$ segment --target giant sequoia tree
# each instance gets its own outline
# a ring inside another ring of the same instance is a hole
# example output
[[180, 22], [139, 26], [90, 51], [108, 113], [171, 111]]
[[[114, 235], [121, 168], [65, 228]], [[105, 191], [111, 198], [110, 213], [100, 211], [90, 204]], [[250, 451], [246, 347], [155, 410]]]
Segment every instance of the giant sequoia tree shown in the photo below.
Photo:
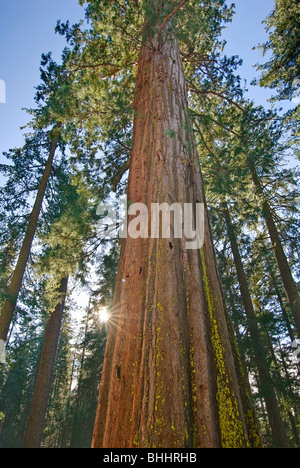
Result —
[[[207, 212], [205, 207], [205, 239], [203, 247], [197, 250], [188, 250], [184, 239], [176, 238], [172, 224], [170, 238], [148, 239], [127, 237], [122, 246], [115, 291], [112, 322], [105, 358], [93, 443], [94, 447], [244, 447], [259, 443], [241, 372], [236, 370], [231, 332], [228, 327]], [[191, 55], [196, 52], [200, 56], [219, 30], [222, 19], [229, 16], [223, 1], [205, 2], [182, 1], [172, 2], [148, 0], [141, 7], [135, 2], [137, 12], [142, 11], [143, 21], [134, 106], [133, 145], [131, 156], [128, 195], [129, 201], [143, 203], [150, 209], [152, 203], [205, 203], [202, 179], [188, 108], [188, 98], [182, 56], [187, 43]], [[126, 16], [128, 5], [126, 1], [118, 14]], [[92, 2], [99, 8], [101, 2]]]
[[[299, 227], [297, 174], [282, 167], [285, 155], [295, 147], [294, 112], [283, 121], [275, 112], [257, 108], [245, 99], [237, 74], [238, 57], [224, 57], [219, 37], [224, 23], [230, 21], [233, 9], [226, 6], [224, 0], [79, 0], [87, 5], [85, 22], [72, 26], [58, 22], [56, 30], [68, 40], [59, 67], [49, 54], [42, 56], [42, 81], [36, 93], [37, 109], [31, 111], [33, 134], [27, 136], [22, 150], [11, 150], [7, 156], [13, 165], [0, 167], [8, 182], [0, 192], [0, 272], [0, 302], [4, 310], [0, 318], [0, 336], [4, 341], [13, 315], [7, 341], [7, 363], [0, 368], [0, 446], [89, 447], [93, 436], [92, 447], [140, 448], [261, 447], [253, 401], [264, 446], [298, 445], [299, 367], [293, 360], [291, 344], [299, 327], [299, 259], [297, 248]], [[273, 60], [263, 68], [265, 83], [278, 88], [282, 96], [289, 97], [296, 68], [290, 52], [297, 49], [296, 23], [285, 8], [291, 0], [277, 0], [271, 23], [270, 43], [275, 60], [286, 50], [289, 73], [280, 82], [281, 70]], [[106, 239], [111, 231], [96, 208], [101, 203], [124, 194], [128, 194], [129, 226], [127, 239]], [[204, 207], [204, 244], [188, 244], [196, 223], [197, 205]], [[91, 296], [89, 307], [78, 326], [78, 311], [72, 295], [85, 289]], [[291, 25], [292, 48], [282, 47], [278, 37], [288, 39], [281, 24]], [[99, 306], [111, 309], [110, 325], [99, 324]], [[39, 192], [31, 217], [33, 201], [32, 192]], [[144, 226], [141, 209], [150, 215]], [[63, 306], [69, 276], [68, 303]], [[97, 408], [98, 387], [102, 373], [100, 396]], [[187, 206], [192, 207], [192, 215], [185, 217]], [[107, 329], [110, 335], [104, 356]], [[157, 230], [157, 220], [166, 224]], [[157, 217], [157, 205], [163, 213]]]

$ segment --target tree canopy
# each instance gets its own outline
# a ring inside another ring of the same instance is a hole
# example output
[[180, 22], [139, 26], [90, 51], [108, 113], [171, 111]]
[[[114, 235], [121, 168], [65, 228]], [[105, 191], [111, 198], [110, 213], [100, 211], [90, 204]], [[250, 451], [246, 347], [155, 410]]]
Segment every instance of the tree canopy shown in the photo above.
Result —
[[[221, 29], [233, 19], [234, 7], [223, 0], [204, 1], [119, 0], [79, 0], [86, 14], [79, 24], [57, 22], [55, 31], [67, 41], [58, 64], [48, 52], [41, 57], [41, 80], [36, 89], [35, 109], [28, 109], [29, 121], [22, 147], [10, 149], [5, 155], [7, 163], [0, 166], [5, 181], [0, 189], [0, 278], [1, 338], [6, 344], [6, 364], [0, 364], [0, 447], [19, 447], [33, 444], [44, 447], [91, 447], [94, 430], [93, 446], [112, 440], [134, 448], [163, 446], [168, 442], [175, 448], [209, 446], [236, 447], [299, 447], [299, 364], [297, 357], [300, 330], [299, 197], [299, 169], [289, 167], [288, 161], [298, 155], [298, 104], [284, 115], [277, 109], [267, 110], [246, 98], [239, 74], [240, 58], [224, 56]], [[129, 195], [128, 206], [137, 201], [201, 202], [205, 205], [206, 241], [202, 248], [189, 253], [171, 231], [171, 239], [121, 240], [117, 232], [108, 233], [104, 214], [97, 214], [98, 204], [117, 203], [123, 194]], [[269, 37], [261, 48], [267, 60], [260, 68], [259, 85], [276, 90], [276, 100], [292, 99], [299, 77], [299, 1], [278, 0], [265, 22]], [[111, 409], [113, 403], [119, 408], [119, 421]], [[110, 320], [104, 324], [100, 319], [108, 313]], [[100, 403], [96, 404], [101, 380]], [[47, 402], [46, 411], [36, 410]], [[38, 421], [39, 427], [36, 434], [33, 421]]]

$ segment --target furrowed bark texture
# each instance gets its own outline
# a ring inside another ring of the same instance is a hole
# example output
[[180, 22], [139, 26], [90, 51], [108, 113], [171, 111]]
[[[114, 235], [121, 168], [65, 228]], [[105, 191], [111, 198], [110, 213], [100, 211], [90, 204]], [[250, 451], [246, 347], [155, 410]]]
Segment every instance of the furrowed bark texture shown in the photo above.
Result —
[[40, 448], [42, 440], [45, 420], [52, 380], [61, 329], [62, 322], [68, 285], [68, 279], [66, 276], [61, 282], [59, 289], [60, 299], [55, 309], [52, 313], [46, 327], [42, 351], [35, 383], [34, 393], [33, 397], [24, 440], [24, 448]]
[[[122, 246], [117, 278], [112, 321], [107, 345], [92, 447], [123, 448], [246, 447], [250, 445], [248, 431], [257, 430], [247, 426], [228, 328], [207, 213], [205, 217], [205, 244], [200, 250], [187, 250], [185, 239], [175, 239], [172, 230], [171, 239], [126, 239]], [[142, 48], [137, 76], [133, 143], [127, 200], [146, 204], [151, 213], [151, 203], [205, 203], [200, 169], [188, 112], [187, 93], [180, 54], [176, 41], [169, 36], [157, 52], [146, 46]]]
[[9, 329], [13, 316], [22, 284], [25, 271], [30, 254], [33, 241], [36, 232], [38, 221], [51, 171], [57, 145], [62, 125], [59, 123], [54, 132], [49, 155], [39, 187], [35, 202], [30, 216], [28, 222], [27, 228], [18, 259], [7, 293], [7, 298], [2, 309], [0, 319], [0, 339], [6, 341]]

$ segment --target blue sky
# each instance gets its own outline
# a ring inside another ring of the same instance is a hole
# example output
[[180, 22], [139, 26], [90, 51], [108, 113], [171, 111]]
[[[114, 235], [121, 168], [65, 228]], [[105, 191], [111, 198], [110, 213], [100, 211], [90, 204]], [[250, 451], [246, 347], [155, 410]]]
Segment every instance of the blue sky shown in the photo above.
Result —
[[77, 0], [10, 0], [1, 3], [0, 28], [0, 78], [6, 82], [6, 104], [0, 104], [0, 154], [10, 148], [22, 145], [23, 139], [20, 127], [28, 123], [29, 117], [22, 109], [35, 106], [33, 100], [35, 93], [34, 87], [40, 83], [40, 74], [39, 70], [41, 54], [46, 52], [53, 51], [54, 57], [59, 61], [62, 51], [65, 46], [65, 39], [53, 33], [58, 19], [65, 21], [69, 19], [72, 23], [77, 21], [84, 16], [83, 8], [79, 6]]
[[[75, 22], [84, 17], [84, 9], [78, 5], [77, 0], [10, 0], [1, 4], [0, 29], [0, 78], [6, 82], [6, 104], [0, 104], [0, 155], [12, 147], [21, 146], [23, 141], [22, 132], [19, 128], [28, 122], [28, 115], [20, 109], [27, 107], [32, 107], [34, 103], [33, 99], [35, 92], [34, 87], [39, 83], [40, 77], [39, 70], [41, 54], [52, 50], [55, 58], [59, 61], [62, 49], [65, 45], [65, 39], [54, 34], [54, 30], [57, 20]], [[238, 55], [244, 60], [244, 64], [240, 71], [242, 78], [247, 79], [248, 85], [256, 75], [255, 64], [262, 60], [260, 52], [251, 50], [253, 47], [267, 38], [262, 22], [274, 6], [274, 0], [236, 0], [236, 14], [232, 23], [224, 33], [228, 43], [225, 51], [227, 55]], [[270, 91], [250, 86], [250, 95], [257, 104], [266, 104], [267, 98], [271, 95]]]
[[223, 35], [227, 43], [225, 50], [226, 56], [237, 55], [243, 59], [243, 65], [240, 69], [239, 74], [243, 79], [247, 80], [247, 86], [249, 90], [249, 97], [255, 100], [256, 105], [270, 105], [266, 102], [272, 95], [271, 90], [265, 89], [258, 86], [250, 86], [252, 79], [260, 75], [254, 66], [258, 63], [264, 63], [265, 59], [262, 56], [261, 51], [252, 49], [257, 45], [265, 42], [268, 37], [265, 30], [265, 26], [262, 22], [272, 10], [275, 4], [274, 0], [235, 0], [236, 7], [236, 13], [232, 22], [226, 28]]

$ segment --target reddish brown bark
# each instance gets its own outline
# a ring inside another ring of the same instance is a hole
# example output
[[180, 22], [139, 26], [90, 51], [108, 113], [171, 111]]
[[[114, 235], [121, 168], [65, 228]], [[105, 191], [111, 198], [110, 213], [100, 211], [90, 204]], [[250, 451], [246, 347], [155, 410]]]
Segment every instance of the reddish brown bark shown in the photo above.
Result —
[[33, 241], [35, 235], [44, 197], [51, 171], [57, 145], [62, 125], [58, 124], [53, 134], [49, 156], [45, 166], [44, 172], [39, 187], [35, 202], [30, 216], [28, 222], [27, 228], [18, 259], [7, 293], [7, 298], [3, 306], [0, 317], [0, 340], [6, 341], [9, 329], [13, 316], [22, 284], [25, 271], [29, 257]]
[[33, 397], [24, 440], [24, 448], [40, 448], [42, 440], [44, 426], [48, 402], [51, 386], [61, 328], [68, 285], [68, 278], [62, 279], [58, 292], [60, 296], [57, 306], [50, 316], [46, 327], [42, 351], [35, 383], [34, 393]]
[[[255, 425], [251, 428], [247, 425], [240, 390], [243, 386], [237, 377], [226, 318], [209, 223], [206, 210], [205, 217], [205, 244], [201, 250], [187, 250], [185, 239], [174, 239], [174, 231], [169, 239], [126, 239], [122, 246], [115, 291], [113, 312], [104, 365], [92, 447], [107, 448], [154, 447], [249, 447], [248, 431], [257, 433]], [[137, 75], [133, 143], [128, 191], [129, 202], [143, 202], [150, 209], [151, 203], [188, 203], [205, 202], [201, 174], [188, 112], [187, 93], [180, 54], [175, 39], [164, 35], [159, 51], [152, 50], [153, 41], [142, 48]]]

